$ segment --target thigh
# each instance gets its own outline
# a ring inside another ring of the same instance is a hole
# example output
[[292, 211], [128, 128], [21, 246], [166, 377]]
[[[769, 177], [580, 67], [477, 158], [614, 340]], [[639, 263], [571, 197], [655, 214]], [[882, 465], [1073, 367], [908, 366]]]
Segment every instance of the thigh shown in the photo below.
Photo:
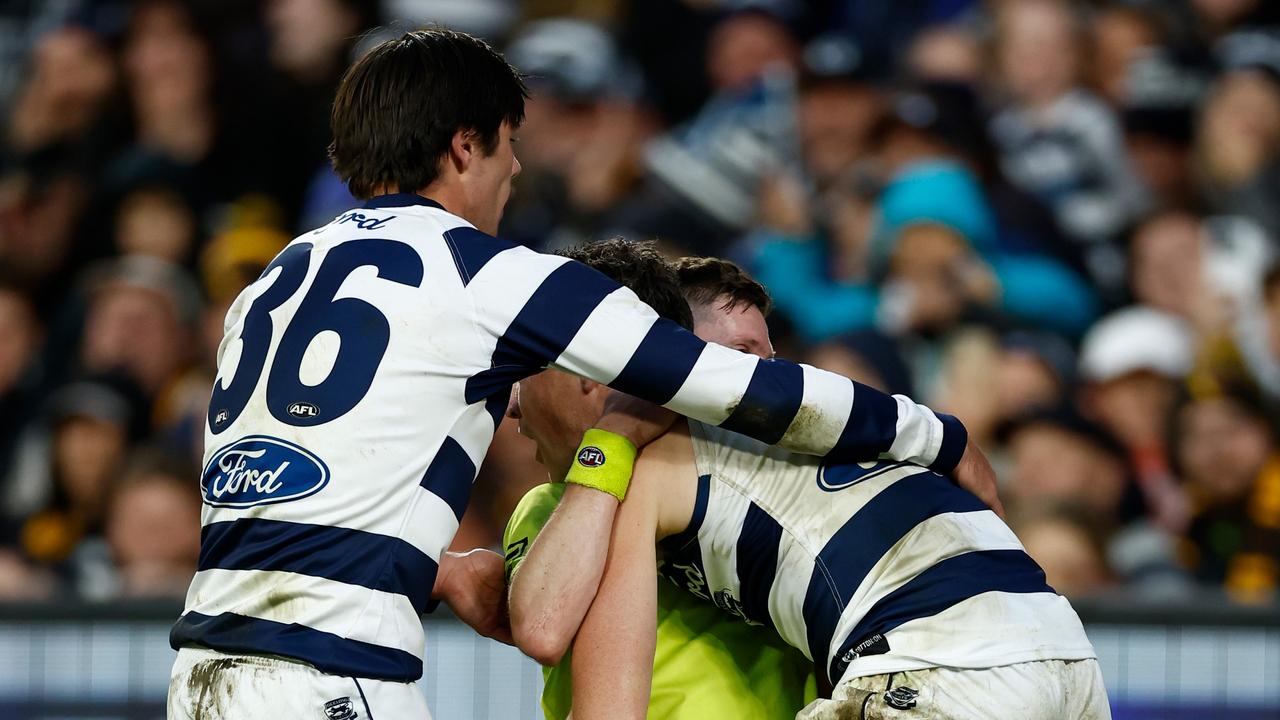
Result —
[[1066, 710], [1064, 717], [1070, 720], [1111, 720], [1109, 701], [1099, 663], [1094, 659], [1063, 663], [1066, 677], [1064, 690]]
[[931, 676], [939, 720], [988, 720], [992, 718], [1018, 718], [1022, 720], [1110, 720], [1110, 714], [1100, 675], [1096, 661], [1077, 661], [1045, 660], [984, 669], [963, 670], [953, 669], [936, 669]]

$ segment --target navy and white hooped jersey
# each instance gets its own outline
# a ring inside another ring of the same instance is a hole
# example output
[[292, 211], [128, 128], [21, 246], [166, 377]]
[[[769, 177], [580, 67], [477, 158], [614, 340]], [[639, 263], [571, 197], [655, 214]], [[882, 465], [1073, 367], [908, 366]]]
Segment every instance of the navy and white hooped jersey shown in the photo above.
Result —
[[631, 292], [579, 263], [496, 240], [416, 194], [380, 197], [293, 241], [235, 301], [227, 314], [205, 434], [201, 555], [182, 616], [171, 633], [171, 644], [292, 657], [334, 674], [408, 681], [421, 676], [424, 639], [419, 616], [428, 607], [441, 555], [451, 542], [514, 382], [550, 366], [588, 377], [695, 417], [807, 452], [904, 457], [951, 468], [964, 450], [965, 432], [954, 420], [830, 374], [783, 361], [766, 361], [703, 342], [657, 315]]
[[770, 626], [813, 661], [821, 682], [832, 688], [847, 678], [936, 667], [983, 668], [1047, 659], [1072, 660], [1096, 657], [1079, 620], [1068, 601], [1046, 584], [1043, 571], [1025, 552], [1010, 528], [975, 496], [942, 476], [916, 465], [888, 461], [838, 464], [769, 447], [722, 429], [690, 421], [699, 479], [697, 503], [688, 529], [663, 541], [662, 575], [745, 621]]

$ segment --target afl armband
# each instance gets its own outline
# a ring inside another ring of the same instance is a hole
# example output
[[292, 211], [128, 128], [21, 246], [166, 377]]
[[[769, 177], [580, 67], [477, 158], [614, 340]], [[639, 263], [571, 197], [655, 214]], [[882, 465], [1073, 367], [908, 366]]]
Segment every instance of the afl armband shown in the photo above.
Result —
[[586, 486], [612, 495], [620, 501], [624, 500], [633, 472], [637, 449], [631, 441], [621, 435], [598, 429], [588, 429], [585, 434], [572, 464], [565, 478], [566, 482]]

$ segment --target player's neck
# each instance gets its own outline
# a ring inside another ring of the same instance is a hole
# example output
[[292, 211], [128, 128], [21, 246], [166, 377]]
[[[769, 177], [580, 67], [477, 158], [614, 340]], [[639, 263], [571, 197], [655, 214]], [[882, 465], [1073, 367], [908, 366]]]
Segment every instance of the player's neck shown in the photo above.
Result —
[[[469, 204], [466, 200], [464, 189], [458, 184], [439, 181], [411, 193], [427, 199], [438, 204], [448, 212], [471, 222], [475, 223], [468, 215]], [[373, 189], [373, 197], [400, 193], [399, 189], [389, 185], [381, 185]]]

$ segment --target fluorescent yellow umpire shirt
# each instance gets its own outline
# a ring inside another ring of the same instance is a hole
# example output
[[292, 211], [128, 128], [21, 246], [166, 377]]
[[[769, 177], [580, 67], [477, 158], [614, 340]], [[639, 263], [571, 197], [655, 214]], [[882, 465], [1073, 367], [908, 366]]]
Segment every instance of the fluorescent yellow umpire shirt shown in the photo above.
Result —
[[[746, 720], [790, 720], [815, 695], [810, 662], [771, 631], [745, 624], [661, 579], [658, 584], [657, 640], [648, 720], [703, 720], [716, 717]], [[558, 504], [566, 488], [562, 482], [537, 485], [524, 496], [510, 518], [503, 537], [508, 581]], [[570, 714], [572, 695], [570, 658], [567, 654], [557, 666], [544, 668], [543, 710], [548, 720], [563, 720]]]

